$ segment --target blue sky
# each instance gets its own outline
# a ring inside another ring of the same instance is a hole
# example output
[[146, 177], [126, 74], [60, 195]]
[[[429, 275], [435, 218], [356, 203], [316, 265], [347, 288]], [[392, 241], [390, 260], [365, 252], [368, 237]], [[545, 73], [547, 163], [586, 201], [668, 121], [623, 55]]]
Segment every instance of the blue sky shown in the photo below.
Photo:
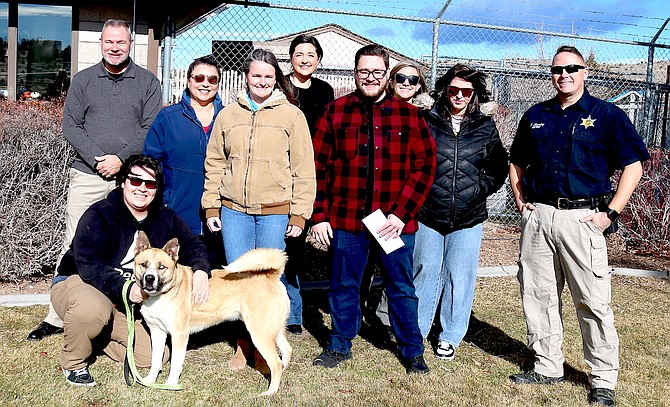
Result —
[[[442, 20], [520, 28], [619, 40], [649, 42], [670, 15], [670, 7], [666, 5], [668, 0], [625, 1], [621, 0], [566, 0], [556, 4], [549, 4], [551, 0], [453, 0], [442, 17]], [[266, 40], [330, 23], [336, 23], [356, 33], [413, 58], [427, 57], [431, 54], [432, 36], [432, 24], [386, 19], [300, 11], [238, 7], [223, 12], [177, 39], [176, 57], [185, 61], [209, 52], [211, 39]], [[462, 58], [473, 56], [487, 59], [532, 58], [548, 54], [564, 43], [573, 43], [587, 52], [592, 51], [603, 60], [610, 62], [636, 62], [647, 59], [647, 48], [606, 43], [586, 42], [576, 43], [572, 40], [559, 37], [540, 37], [535, 34], [485, 30], [479, 28], [441, 25], [438, 55]], [[353, 11], [366, 14], [381, 14], [431, 19], [437, 15], [445, 2], [438, 0], [411, 1], [405, 0], [370, 1], [366, 0], [325, 0], [315, 1], [277, 0], [270, 3], [279, 5]], [[663, 32], [658, 42], [670, 45], [670, 25]], [[670, 59], [670, 50], [656, 53], [663, 59]], [[262, 30], [256, 29], [258, 21], [262, 26]], [[244, 31], [245, 24], [250, 27], [249, 31]]]
[[[567, 33], [629, 41], [649, 41], [670, 15], [668, 0], [631, 1], [627, 0], [566, 0], [552, 5], [549, 0], [452, 0], [442, 19], [447, 20]], [[432, 25], [403, 21], [365, 18], [327, 13], [310, 13], [298, 11], [255, 8], [253, 15], [267, 16], [263, 21], [263, 34], [254, 39], [260, 40], [288, 34], [324, 24], [335, 23], [416, 59], [431, 53]], [[461, 57], [465, 54], [488, 55], [492, 58], [511, 57], [531, 57], [539, 52], [537, 35], [499, 31], [485, 35], [481, 29], [458, 26], [442, 26], [440, 33], [440, 54]], [[433, 19], [445, 3], [441, 0], [410, 1], [406, 0], [323, 0], [317, 1], [297, 0], [275, 0], [271, 4], [329, 9]], [[41, 38], [62, 40], [64, 48], [70, 44], [70, 7], [47, 7], [36, 5], [20, 5], [19, 38]], [[189, 44], [188, 49], [176, 48], [177, 58], [182, 52], [186, 60], [209, 52], [211, 39], [230, 39], [236, 35], [220, 28], [206, 33], [194, 28], [181, 42]], [[609, 43], [598, 50], [606, 60], [645, 59], [646, 55], [639, 46], [629, 50]], [[240, 14], [225, 12], [216, 17], [219, 27], [234, 27]], [[670, 27], [666, 27], [659, 39], [660, 43], [670, 44]], [[0, 3], [0, 21], [7, 18], [7, 3]], [[545, 39], [545, 48], [550, 49], [557, 43], [565, 39]], [[6, 26], [0, 25], [0, 36], [6, 37]], [[658, 52], [663, 59], [670, 59], [668, 52]], [[596, 46], [589, 42], [586, 47]]]

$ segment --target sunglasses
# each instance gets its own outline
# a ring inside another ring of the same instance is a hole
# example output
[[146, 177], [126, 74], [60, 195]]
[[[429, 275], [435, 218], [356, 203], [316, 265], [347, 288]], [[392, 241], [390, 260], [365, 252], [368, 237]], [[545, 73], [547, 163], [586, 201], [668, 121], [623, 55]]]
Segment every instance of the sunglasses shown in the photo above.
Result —
[[146, 188], [152, 190], [157, 188], [157, 181], [153, 180], [146, 180], [138, 177], [128, 176], [127, 179], [133, 187], [138, 187], [142, 185], [142, 183], [144, 183]]
[[448, 91], [448, 95], [450, 96], [454, 96], [458, 95], [459, 91], [461, 93], [463, 98], [467, 98], [471, 97], [475, 89], [471, 88], [462, 88], [455, 86], [449, 86]]
[[581, 69], [585, 69], [587, 67], [582, 65], [570, 64], [571, 65], [561, 66], [551, 66], [550, 70], [551, 74], [556, 75], [561, 75], [564, 69], [568, 74], [573, 74], [577, 72]]
[[401, 73], [396, 73], [395, 75], [395, 79], [396, 83], [403, 83], [407, 80], [411, 86], [414, 86], [418, 84], [419, 80], [419, 76], [413, 75], [405, 75]]
[[197, 74], [195, 75], [191, 75], [191, 78], [197, 83], [203, 83], [206, 79], [208, 83], [212, 85], [217, 85], [219, 82], [219, 77], [215, 75], [209, 75]]

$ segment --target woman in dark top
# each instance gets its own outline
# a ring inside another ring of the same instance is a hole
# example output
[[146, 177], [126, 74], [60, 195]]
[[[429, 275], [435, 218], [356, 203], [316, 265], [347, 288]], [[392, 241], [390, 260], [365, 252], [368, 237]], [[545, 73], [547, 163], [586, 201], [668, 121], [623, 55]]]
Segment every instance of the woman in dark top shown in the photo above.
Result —
[[[312, 76], [323, 56], [323, 51], [317, 39], [307, 35], [299, 35], [290, 43], [289, 50], [293, 71], [286, 76], [294, 86], [300, 109], [306, 117], [311, 136], [314, 136], [316, 123], [328, 103], [334, 100], [334, 92], [332, 87], [326, 82]], [[291, 285], [299, 292], [299, 281], [298, 274], [303, 264], [302, 258], [305, 251], [305, 239], [307, 234], [305, 229], [299, 238], [286, 240], [286, 251], [290, 257], [285, 272], [287, 283]], [[302, 302], [300, 297], [291, 299], [292, 315], [302, 315]], [[293, 334], [302, 334], [301, 324], [289, 324], [286, 329]]]
[[312, 76], [323, 56], [323, 51], [318, 41], [315, 37], [304, 35], [299, 35], [290, 44], [289, 50], [293, 71], [286, 76], [296, 88], [296, 94], [299, 101], [299, 107], [306, 117], [312, 137], [314, 134], [316, 122], [324, 110], [325, 106], [334, 99], [334, 89], [326, 82]]
[[482, 104], [489, 101], [490, 96], [483, 73], [461, 64], [457, 64], [438, 80], [432, 93], [435, 103], [432, 109], [424, 116], [437, 145], [437, 165], [434, 182], [427, 198], [419, 213], [419, 229], [415, 236], [414, 259], [414, 283], [418, 300], [419, 327], [424, 338], [428, 337], [436, 312], [439, 316], [441, 327], [435, 352], [439, 359], [452, 360], [467, 330], [474, 297], [475, 285], [482, 234], [482, 224], [488, 217], [486, 199], [502, 186], [507, 176], [508, 160], [493, 118], [481, 111]]

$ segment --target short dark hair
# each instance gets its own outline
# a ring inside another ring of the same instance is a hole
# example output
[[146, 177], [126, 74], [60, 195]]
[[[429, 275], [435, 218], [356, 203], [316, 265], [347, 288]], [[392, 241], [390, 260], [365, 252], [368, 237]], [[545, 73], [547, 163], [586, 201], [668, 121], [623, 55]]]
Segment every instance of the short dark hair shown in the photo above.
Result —
[[164, 176], [160, 162], [154, 158], [143, 154], [133, 154], [123, 164], [116, 177], [116, 183], [117, 187], [121, 186], [129, 176], [131, 168], [136, 167], [141, 167], [152, 172], [157, 183], [156, 195], [154, 200], [151, 205], [153, 207], [159, 207], [163, 206]]
[[303, 44], [310, 44], [314, 46], [319, 60], [321, 60], [323, 56], [323, 50], [319, 42], [315, 37], [303, 34], [302, 34], [295, 37], [292, 41], [289, 47], [289, 57], [292, 58], [294, 53], [297, 46]]
[[447, 118], [451, 117], [451, 107], [448, 93], [448, 89], [453, 79], [458, 78], [472, 83], [474, 90], [472, 97], [466, 109], [465, 114], [468, 115], [478, 109], [481, 104], [490, 101], [491, 92], [487, 89], [486, 80], [486, 74], [463, 64], [458, 63], [451, 68], [441, 77], [437, 81], [431, 95], [437, 102], [437, 106], [439, 106], [440, 114]]
[[286, 79], [282, 71], [274, 54], [270, 50], [260, 49], [254, 49], [248, 56], [242, 65], [242, 69], [245, 74], [249, 73], [251, 64], [255, 61], [264, 62], [274, 67], [276, 81], [275, 87], [278, 87], [283, 92], [290, 103], [297, 106], [298, 102], [294, 88], [290, 81]]
[[371, 44], [361, 48], [356, 52], [355, 57], [355, 67], [357, 70], [359, 60], [363, 56], [377, 56], [382, 58], [384, 62], [386, 69], [390, 68], [389, 67], [389, 55], [387, 51], [381, 46], [377, 44]]
[[219, 77], [221, 77], [221, 67], [213, 57], [209, 56], [204, 56], [194, 59], [193, 61], [189, 66], [187, 72], [187, 77], [191, 78], [190, 77], [192, 73], [196, 66], [201, 65], [206, 65], [211, 66], [215, 68]]
[[565, 53], [563, 52], [571, 53], [579, 57], [582, 61], [586, 61], [581, 53], [576, 47], [568, 45], [561, 45], [557, 50], [555, 54], [554, 53], [554, 57], [560, 53]]

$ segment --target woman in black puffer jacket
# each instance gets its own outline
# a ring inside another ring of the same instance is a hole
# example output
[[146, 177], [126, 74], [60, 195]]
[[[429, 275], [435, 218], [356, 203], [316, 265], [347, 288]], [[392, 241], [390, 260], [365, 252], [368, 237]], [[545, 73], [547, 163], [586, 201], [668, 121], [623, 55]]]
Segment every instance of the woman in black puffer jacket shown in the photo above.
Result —
[[481, 112], [479, 105], [488, 102], [490, 92], [486, 89], [485, 74], [458, 63], [438, 80], [432, 95], [436, 101], [431, 111], [424, 115], [437, 144], [437, 167], [434, 184], [420, 212], [414, 251], [414, 282], [418, 299], [419, 325], [423, 336], [428, 337], [440, 301], [440, 319], [441, 327], [435, 352], [438, 358], [453, 360], [455, 351], [466, 333], [472, 306], [482, 235], [482, 222], [488, 218], [486, 199], [503, 185], [508, 169], [507, 153], [503, 147], [493, 118]]

